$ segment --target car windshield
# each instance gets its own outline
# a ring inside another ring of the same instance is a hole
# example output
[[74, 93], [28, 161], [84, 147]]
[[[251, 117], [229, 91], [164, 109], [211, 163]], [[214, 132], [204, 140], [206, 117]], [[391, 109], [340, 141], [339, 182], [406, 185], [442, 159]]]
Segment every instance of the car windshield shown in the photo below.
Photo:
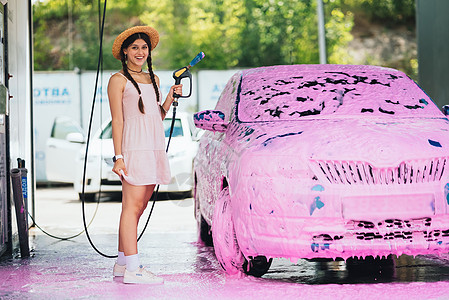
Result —
[[243, 73], [242, 81], [237, 110], [238, 119], [243, 122], [287, 120], [286, 121], [311, 118], [360, 117], [436, 117], [442, 116], [438, 108], [416, 83], [403, 73], [392, 69], [368, 66], [303, 65], [301, 66], [283, 66], [260, 68]]
[[82, 130], [71, 118], [67, 117], [57, 117], [54, 121], [50, 137], [58, 139], [66, 139], [67, 135], [70, 133], [82, 133]]
[[105, 128], [101, 133], [100, 135], [100, 139], [112, 139], [112, 125], [110, 121], [107, 126]]
[[[180, 119], [175, 119], [175, 123], [174, 125], [172, 137], [176, 137], [183, 136], [182, 124]], [[100, 135], [100, 139], [111, 139], [112, 137], [112, 126], [110, 122], [101, 133]], [[172, 119], [173, 118], [165, 118], [163, 121], [164, 129], [165, 133], [165, 137], [169, 137], [170, 130]]]
[[[180, 119], [175, 119], [174, 126], [173, 130], [172, 137], [178, 137], [183, 136], [183, 133], [181, 121]], [[172, 118], [165, 118], [163, 121], [164, 129], [165, 133], [165, 137], [169, 137], [172, 120]]]

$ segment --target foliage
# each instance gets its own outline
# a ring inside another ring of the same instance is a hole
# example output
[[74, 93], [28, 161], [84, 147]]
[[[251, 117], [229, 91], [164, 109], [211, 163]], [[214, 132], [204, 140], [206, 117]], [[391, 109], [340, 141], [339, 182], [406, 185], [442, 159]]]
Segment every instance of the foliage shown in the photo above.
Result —
[[[415, 21], [415, 0], [338, 0], [341, 1], [341, 6], [349, 10], [361, 12], [372, 21], [382, 22], [388, 25], [406, 24]], [[329, 0], [332, 1], [339, 1], [337, 0]]]
[[[218, 69], [240, 68], [280, 64], [319, 63], [316, 0], [161, 0], [157, 1], [127, 0], [109, 2], [106, 15], [103, 61], [104, 69], [120, 69], [120, 63], [112, 57], [111, 49], [114, 38], [125, 28], [136, 25], [148, 24], [157, 28], [160, 34], [160, 42], [153, 54], [153, 64], [156, 69], [175, 69], [185, 65], [200, 51], [204, 51], [207, 57], [197, 68]], [[97, 0], [42, 0], [34, 3], [34, 30], [35, 70], [54, 70], [78, 68], [88, 70], [96, 69], [99, 49], [99, 4]], [[399, 14], [404, 21], [414, 16], [414, 6], [409, 4], [415, 0], [324, 0], [327, 54], [329, 63], [351, 63], [351, 58], [344, 49], [352, 38], [351, 32], [354, 22], [354, 11], [361, 11], [373, 19], [387, 19]]]
[[[175, 68], [183, 65], [199, 51], [204, 51], [208, 58], [201, 64], [201, 68], [222, 69], [238, 67], [250, 67], [266, 65], [302, 63], [318, 63], [316, 1], [293, 0], [287, 1], [243, 0], [202, 0], [180, 1], [164, 0], [157, 3], [150, 3], [146, 12], [141, 17], [142, 23], [151, 23], [164, 33], [161, 43], [165, 50], [163, 54], [163, 68]], [[339, 12], [330, 14], [327, 28], [333, 33], [327, 36], [330, 51], [338, 51], [345, 46], [350, 39], [350, 31], [352, 27], [352, 18], [350, 13], [344, 14], [333, 5], [332, 11]], [[176, 9], [182, 8], [182, 13], [176, 13]], [[333, 61], [339, 61], [336, 56]], [[339, 56], [343, 56], [342, 50]]]
[[45, 33], [48, 26], [44, 23], [39, 26], [41, 30], [34, 32], [34, 61], [35, 69], [40, 70], [49, 70], [53, 66], [59, 65], [57, 58], [53, 57], [51, 49], [52, 49], [52, 44], [49, 38]]

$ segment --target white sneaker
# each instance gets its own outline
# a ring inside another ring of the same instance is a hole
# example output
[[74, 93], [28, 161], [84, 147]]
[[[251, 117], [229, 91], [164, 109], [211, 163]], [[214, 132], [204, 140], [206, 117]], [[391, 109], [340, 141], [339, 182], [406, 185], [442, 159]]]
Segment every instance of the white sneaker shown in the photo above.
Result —
[[113, 269], [113, 276], [122, 277], [123, 277], [126, 269], [126, 265], [124, 265], [122, 266], [116, 263], [115, 262]]
[[126, 283], [135, 283], [152, 284], [156, 285], [157, 284], [162, 284], [164, 283], [164, 279], [160, 277], [157, 276], [151, 272], [147, 270], [141, 265], [138, 269], [133, 272], [131, 272], [126, 269], [125, 270], [123, 282]]

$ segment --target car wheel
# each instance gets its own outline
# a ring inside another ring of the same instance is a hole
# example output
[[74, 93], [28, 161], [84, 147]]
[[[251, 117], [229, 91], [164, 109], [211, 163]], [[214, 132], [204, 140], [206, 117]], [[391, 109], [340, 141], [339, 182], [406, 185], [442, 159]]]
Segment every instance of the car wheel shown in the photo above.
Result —
[[213, 246], [213, 239], [211, 233], [211, 228], [201, 214], [200, 215], [199, 217], [200, 219], [198, 223], [198, 229], [200, 240], [207, 246]]
[[214, 248], [216, 256], [222, 267], [227, 274], [234, 275], [238, 274], [243, 271], [243, 265], [245, 262], [245, 258], [241, 252], [237, 242], [234, 228], [231, 215], [231, 210], [229, 193], [229, 189], [227, 187], [221, 191], [215, 205], [212, 227], [212, 233]]
[[229, 193], [229, 189], [227, 187], [220, 193], [215, 206], [212, 228], [212, 234], [214, 247], [216, 256], [225, 272], [231, 275], [237, 274], [240, 272], [256, 277], [261, 277], [267, 272], [271, 265], [272, 259], [268, 259], [264, 256], [257, 256], [249, 259], [249, 261], [245, 258], [239, 248], [232, 219]]
[[347, 270], [350, 275], [357, 276], [371, 274], [377, 274], [381, 273], [385, 277], [391, 276], [394, 274], [395, 266], [395, 261], [393, 255], [390, 255], [385, 258], [374, 257], [372, 256], [368, 256], [364, 258], [357, 258], [351, 257], [346, 260], [346, 266]]
[[[95, 201], [96, 193], [84, 193], [84, 200], [87, 202], [91, 202]], [[83, 194], [81, 193], [79, 193], [79, 200], [82, 201]]]
[[250, 275], [256, 277], [260, 277], [264, 275], [269, 269], [271, 265], [272, 261], [272, 257], [268, 260], [265, 256], [257, 256], [253, 258], [250, 258], [249, 263], [246, 259], [244, 264], [243, 265], [243, 271], [248, 275]]
[[168, 196], [169, 199], [178, 200], [182, 200], [187, 198], [191, 198], [192, 196], [192, 192], [190, 191], [184, 191], [182, 192], [167, 192]]
[[213, 241], [211, 233], [211, 228], [202, 215], [200, 209], [200, 203], [198, 198], [197, 187], [198, 182], [197, 184], [196, 175], [194, 178], [194, 186], [192, 190], [192, 195], [194, 199], [194, 206], [195, 204], [194, 212], [194, 216], [197, 221], [197, 228], [198, 236], [199, 240], [203, 242], [206, 246], [213, 246]]

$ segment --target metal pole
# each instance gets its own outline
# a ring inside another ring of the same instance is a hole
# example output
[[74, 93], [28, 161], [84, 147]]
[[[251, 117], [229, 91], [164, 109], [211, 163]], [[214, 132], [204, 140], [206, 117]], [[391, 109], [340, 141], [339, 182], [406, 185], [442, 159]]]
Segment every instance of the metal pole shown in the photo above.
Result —
[[323, 5], [323, 1], [321, 0], [317, 0], [317, 6], [318, 26], [318, 30], [319, 50], [320, 64], [326, 64], [327, 62], [326, 49], [325, 28], [324, 12]]
[[35, 221], [35, 191], [36, 187], [35, 172], [35, 146], [34, 123], [34, 102], [33, 83], [34, 63], [34, 59], [33, 52], [34, 54], [33, 37], [33, 20], [32, 7], [33, 5], [30, 1], [28, 4], [28, 18], [29, 36], [30, 68], [30, 113], [31, 119], [30, 123], [31, 127], [30, 131], [31, 149], [30, 178], [31, 206], [31, 213], [33, 220], [31, 227], [35, 226], [34, 219]]
[[72, 0], [68, 0], [67, 2], [68, 12], [68, 34], [69, 60], [69, 64], [68, 68], [70, 71], [73, 67], [73, 39], [72, 34], [73, 20], [72, 13], [73, 15]]
[[82, 87], [82, 70], [77, 67], [75, 67], [74, 70], [78, 77], [79, 98], [79, 111], [80, 109], [79, 115], [79, 119], [81, 128], [85, 129], [85, 127], [83, 123], [84, 119], [83, 118], [83, 106]]

